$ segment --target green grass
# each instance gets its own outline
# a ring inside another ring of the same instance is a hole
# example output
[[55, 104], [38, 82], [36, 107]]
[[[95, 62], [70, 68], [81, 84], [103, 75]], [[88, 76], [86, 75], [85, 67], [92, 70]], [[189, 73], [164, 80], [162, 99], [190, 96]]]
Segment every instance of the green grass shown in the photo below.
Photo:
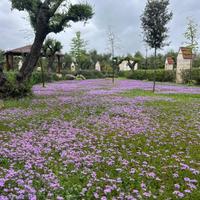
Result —
[[[90, 171], [96, 171], [98, 178], [107, 177], [114, 179], [121, 178], [123, 182], [116, 184], [123, 191], [128, 193], [130, 190], [137, 189], [141, 192], [140, 186], [143, 181], [148, 185], [148, 189], [152, 191], [157, 197], [157, 199], [176, 199], [172, 193], [174, 190], [174, 184], [179, 183], [181, 186], [181, 192], [187, 188], [183, 178], [188, 177], [199, 181], [197, 188], [192, 194], [185, 195], [184, 199], [189, 200], [193, 200], [200, 199], [200, 176], [193, 174], [189, 171], [180, 170], [179, 163], [184, 163], [196, 169], [200, 170], [199, 161], [200, 163], [199, 133], [198, 131], [200, 95], [192, 94], [159, 94], [149, 91], [139, 90], [132, 90], [119, 94], [123, 97], [134, 98], [139, 96], [155, 98], [155, 100], [145, 102], [142, 106], [146, 109], [147, 115], [151, 115], [152, 125], [158, 124], [155, 130], [142, 134], [134, 135], [130, 137], [124, 133], [123, 137], [114, 130], [103, 136], [99, 143], [101, 137], [100, 133], [96, 134], [93, 125], [87, 126], [87, 118], [94, 116], [100, 116], [105, 112], [107, 108], [103, 106], [95, 107], [82, 107], [67, 105], [57, 105], [51, 108], [46, 104], [45, 99], [41, 98], [41, 102], [35, 105], [34, 110], [49, 109], [46, 113], [39, 112], [29, 117], [20, 119], [15, 122], [15, 129], [19, 128], [22, 130], [28, 129], [31, 122], [40, 125], [41, 121], [47, 121], [51, 122], [54, 119], [60, 119], [62, 115], [64, 120], [70, 122], [79, 118], [80, 120], [76, 122], [78, 127], [86, 127], [99, 138], [99, 142], [94, 140], [93, 144], [96, 148], [101, 150], [101, 156], [106, 159], [101, 164], [96, 163], [90, 167]], [[61, 161], [60, 152], [54, 149], [52, 153], [55, 162], [49, 162], [48, 166], [58, 178], [61, 185], [64, 189], [61, 191], [56, 191], [51, 199], [56, 199], [56, 195], [61, 195], [67, 199], [82, 199], [79, 195], [82, 189], [86, 187], [89, 177], [83, 175], [81, 170], [72, 173], [74, 166], [69, 164], [66, 168]], [[11, 100], [4, 101], [4, 109], [11, 108], [19, 108], [28, 109], [32, 108], [32, 99], [27, 98], [19, 101]], [[96, 187], [104, 188], [108, 183], [100, 181], [91, 186], [84, 199], [94, 199], [93, 194]], [[152, 170], [160, 177], [160, 182], [141, 175], [141, 171], [148, 171]], [[38, 190], [46, 186], [42, 179], [33, 179], [33, 186]], [[7, 158], [0, 158], [0, 167], [9, 168], [11, 161]], [[0, 131], [10, 131], [13, 129], [6, 125], [5, 126], [5, 121], [0, 123]], [[15, 169], [20, 170], [24, 168], [24, 162], [19, 162], [14, 165]], [[120, 157], [130, 162], [128, 166], [124, 167], [118, 159]], [[115, 158], [115, 164], [110, 166], [106, 163], [113, 155]], [[38, 192], [37, 199], [46, 199], [47, 195]], [[130, 181], [130, 172], [131, 168], [135, 168], [136, 172]], [[111, 192], [107, 197], [110, 199], [118, 192]], [[172, 173], [178, 173], [179, 177], [175, 180]], [[86, 146], [84, 150], [90, 152], [94, 150]], [[165, 186], [163, 194], [160, 192], [161, 186]], [[120, 173], [115, 170], [118, 168], [124, 169]], [[144, 164], [146, 161], [151, 168], [147, 168]], [[150, 111], [155, 111], [156, 115], [152, 115]], [[111, 145], [113, 145], [113, 151], [109, 151]], [[168, 98], [173, 100], [171, 101], [165, 100], [164, 98]], [[157, 97], [164, 99], [158, 101]], [[173, 135], [177, 132], [179, 133], [174, 137]], [[14, 181], [10, 185], [15, 185]], [[10, 124], [7, 120], [6, 124]]]
[[159, 97], [166, 97], [173, 98], [178, 100], [182, 100], [185, 101], [183, 100], [196, 99], [200, 99], [200, 94], [187, 94], [183, 93], [177, 94], [163, 94], [153, 93], [152, 91], [137, 89], [133, 90], [131, 90], [123, 93], [120, 95], [127, 97], [133, 98], [138, 96], [142, 96]]

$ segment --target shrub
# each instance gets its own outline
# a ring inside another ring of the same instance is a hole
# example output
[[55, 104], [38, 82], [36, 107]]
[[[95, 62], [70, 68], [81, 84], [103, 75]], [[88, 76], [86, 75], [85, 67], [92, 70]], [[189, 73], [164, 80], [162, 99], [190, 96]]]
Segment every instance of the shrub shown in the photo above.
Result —
[[70, 74], [70, 75], [74, 75], [74, 76], [78, 73], [74, 71], [73, 72], [70, 70], [62, 70], [62, 72], [61, 72], [64, 76]]
[[87, 79], [93, 79], [104, 78], [104, 75], [102, 74], [103, 73], [96, 70], [81, 70], [77, 72], [77, 75], [82, 75]]
[[16, 85], [16, 72], [14, 71], [12, 72], [6, 72], [5, 75], [7, 79], [6, 84], [1, 87], [0, 88], [0, 98], [19, 98], [30, 95], [31, 93], [31, 89], [32, 85], [27, 82], [23, 84], [18, 85], [17, 83]]
[[119, 71], [118, 74], [119, 77], [126, 77], [132, 72], [130, 71]]
[[[32, 85], [40, 83], [42, 83], [42, 73], [40, 72], [33, 72], [31, 77], [31, 81], [30, 81]], [[52, 76], [54, 75], [50, 74], [49, 74], [45, 72], [43, 75], [44, 75], [44, 81], [47, 82], [51, 82], [53, 78]], [[53, 77], [56, 78], [56, 76]]]
[[[128, 73], [127, 72], [126, 78], [130, 79], [141, 80], [146, 80], [153, 81], [154, 79], [154, 71], [152, 70], [135, 70], [137, 71], [132, 71]], [[174, 82], [175, 80], [175, 78], [176, 72], [172, 70], [167, 70], [169, 71], [158, 69], [160, 70], [156, 70], [156, 81], [161, 82]]]
[[32, 85], [42, 83], [42, 77], [44, 74], [44, 81], [46, 82], [50, 82], [64, 80], [71, 80], [73, 79], [68, 79], [68, 75], [67, 77], [68, 74], [64, 74], [50, 73], [45, 72], [42, 76], [42, 73], [40, 72], [33, 72], [31, 79], [31, 81]]
[[[193, 68], [191, 71], [191, 75], [190, 74], [190, 70], [186, 70], [182, 71], [182, 77], [184, 81], [184, 83], [189, 83], [191, 82], [195, 84], [200, 85], [200, 68]], [[191, 76], [191, 80], [190, 79]]]
[[26, 83], [18, 85], [14, 82], [11, 79], [11, 82], [8, 78], [8, 80], [4, 86], [0, 88], [0, 98], [4, 99], [5, 98], [19, 98], [31, 95], [32, 94], [31, 87], [32, 89], [32, 85], [28, 83]]

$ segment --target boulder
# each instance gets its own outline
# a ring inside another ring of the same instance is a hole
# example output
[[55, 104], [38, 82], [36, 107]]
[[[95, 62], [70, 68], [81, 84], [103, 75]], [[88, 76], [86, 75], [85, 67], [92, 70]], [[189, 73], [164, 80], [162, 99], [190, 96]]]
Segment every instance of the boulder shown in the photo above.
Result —
[[74, 75], [70, 74], [66, 74], [65, 77], [66, 80], [75, 80], [76, 78]]
[[82, 75], [81, 74], [76, 76], [76, 80], [86, 80], [86, 78]]

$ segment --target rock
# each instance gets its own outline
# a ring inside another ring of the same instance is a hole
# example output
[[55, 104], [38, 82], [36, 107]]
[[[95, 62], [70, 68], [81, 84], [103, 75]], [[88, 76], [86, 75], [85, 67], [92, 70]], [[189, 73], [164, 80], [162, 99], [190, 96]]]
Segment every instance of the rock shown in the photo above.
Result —
[[86, 78], [82, 75], [81, 74], [76, 76], [76, 80], [86, 80]]
[[76, 78], [74, 75], [70, 74], [66, 74], [65, 77], [66, 80], [75, 80]]
[[56, 75], [58, 78], [62, 78], [62, 74], [57, 73]]

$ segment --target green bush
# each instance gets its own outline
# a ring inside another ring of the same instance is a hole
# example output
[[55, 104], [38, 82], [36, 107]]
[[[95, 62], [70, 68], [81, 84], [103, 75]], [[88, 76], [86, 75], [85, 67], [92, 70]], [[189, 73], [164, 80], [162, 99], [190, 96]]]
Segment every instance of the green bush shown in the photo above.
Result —
[[[32, 85], [40, 83], [42, 83], [42, 73], [40, 72], [33, 72], [31, 77], [31, 81], [30, 81]], [[53, 75], [51, 74], [49, 74], [45, 72], [43, 76], [44, 76], [44, 81], [47, 82], [51, 82], [53, 78]]]
[[[113, 73], [106, 73], [105, 76], [107, 78], [113, 78]], [[114, 76], [114, 78], [118, 78], [119, 77], [118, 73], [115, 73]]]
[[0, 89], [0, 98], [19, 98], [27, 96], [32, 94], [31, 90], [32, 86], [31, 84], [27, 82], [19, 85], [17, 85], [15, 80], [16, 74], [16, 72], [10, 72], [5, 74], [7, 78], [7, 80], [6, 84], [2, 87]]
[[119, 77], [126, 77], [132, 72], [130, 71], [119, 71], [118, 74]]
[[[132, 71], [126, 74], [126, 78], [130, 79], [141, 80], [146, 80], [153, 81], [154, 79], [154, 71], [152, 70], [135, 70], [137, 71]], [[156, 81], [161, 82], [174, 82], [175, 80], [175, 78], [176, 72], [172, 70], [169, 70], [167, 71], [159, 69], [160, 70], [156, 70]]]
[[[63, 77], [59, 77], [56, 73], [49, 73], [45, 72], [42, 76], [42, 73], [40, 72], [33, 72], [32, 75], [31, 79], [31, 83], [32, 85], [42, 83], [42, 81], [43, 79], [41, 78], [44, 78], [45, 83], [46, 82], [50, 82], [63, 80], [67, 80], [67, 79], [63, 73], [62, 76]], [[42, 77], [43, 75], [44, 77]]]
[[67, 75], [71, 74], [69, 75], [74, 75], [74, 76], [78, 73], [74, 71], [73, 73], [71, 70], [62, 70], [62, 74], [63, 76]]
[[186, 70], [182, 71], [182, 76], [185, 84], [186, 83], [191, 83], [191, 82], [195, 84], [200, 85], [200, 68], [193, 68], [191, 71], [191, 76], [190, 74], [190, 70]]
[[15, 80], [17, 72], [13, 71], [9, 71], [11, 72], [5, 72], [5, 75], [9, 81], [10, 82], [12, 82], [12, 84]]
[[96, 70], [81, 70], [77, 72], [77, 75], [82, 75], [87, 79], [95, 79], [104, 78], [105, 77], [102, 72], [100, 72]]

